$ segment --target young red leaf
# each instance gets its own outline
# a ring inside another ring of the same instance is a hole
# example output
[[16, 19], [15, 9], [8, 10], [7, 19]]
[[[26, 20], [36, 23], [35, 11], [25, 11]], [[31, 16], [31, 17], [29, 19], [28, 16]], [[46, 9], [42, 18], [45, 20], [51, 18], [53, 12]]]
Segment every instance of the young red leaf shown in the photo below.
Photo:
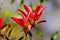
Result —
[[19, 9], [16, 9], [23, 15], [21, 16], [25, 15], [23, 16], [27, 17], [27, 14], [23, 11]]
[[30, 11], [32, 14], [32, 10], [29, 6], [25, 5], [24, 6], [24, 7], [28, 14]]
[[0, 18], [0, 28], [2, 28], [2, 18]]
[[26, 23], [31, 17], [32, 19], [33, 15], [30, 11], [26, 19]]
[[24, 20], [23, 19], [19, 19], [12, 17], [11, 17], [13, 20], [14, 21], [20, 25], [20, 26], [24, 26]]
[[43, 11], [45, 7], [44, 7], [41, 5], [37, 7], [34, 13], [34, 19], [37, 20], [41, 17], [42, 13], [42, 11]]
[[36, 8], [34, 13], [37, 14], [40, 9], [41, 9], [41, 5], [38, 5], [40, 6], [36, 6], [38, 7]]

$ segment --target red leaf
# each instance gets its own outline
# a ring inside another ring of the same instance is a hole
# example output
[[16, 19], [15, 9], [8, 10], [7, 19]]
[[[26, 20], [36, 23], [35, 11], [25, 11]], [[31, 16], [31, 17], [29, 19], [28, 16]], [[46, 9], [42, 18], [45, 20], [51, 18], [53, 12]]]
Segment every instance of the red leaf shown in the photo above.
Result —
[[41, 22], [40, 20], [37, 24], [44, 22], [46, 22], [46, 20], [42, 20]]
[[38, 18], [37, 19], [42, 16], [42, 13], [45, 8], [46, 7], [42, 7], [37, 14], [38, 16]]
[[44, 7], [41, 5], [37, 7], [34, 13], [34, 19], [37, 20], [41, 17], [42, 13], [42, 11], [43, 11], [45, 7]]
[[32, 14], [32, 10], [29, 6], [25, 5], [24, 6], [24, 7], [28, 14], [30, 11]]
[[27, 17], [27, 14], [23, 11], [19, 9], [17, 10], [23, 15], [21, 16], [25, 15], [23, 16]]
[[17, 18], [11, 17], [13, 20], [14, 21], [21, 26], [24, 26], [24, 20], [23, 19], [19, 19]]
[[2, 18], [0, 18], [0, 28], [2, 28]]
[[33, 15], [30, 11], [26, 19], [26, 21], [27, 23], [29, 19], [33, 17]]
[[38, 7], [36, 8], [34, 13], [37, 14], [40, 9], [41, 9], [41, 5], [38, 5], [40, 6], [36, 6]]

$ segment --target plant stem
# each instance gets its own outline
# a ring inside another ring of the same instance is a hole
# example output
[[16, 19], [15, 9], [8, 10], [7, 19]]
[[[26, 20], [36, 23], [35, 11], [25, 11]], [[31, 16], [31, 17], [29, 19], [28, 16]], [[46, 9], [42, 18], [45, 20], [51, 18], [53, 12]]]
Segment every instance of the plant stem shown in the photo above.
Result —
[[25, 32], [25, 40], [27, 40], [27, 32]]
[[30, 40], [32, 40], [32, 37], [30, 37]]
[[25, 34], [25, 40], [27, 40], [27, 34]]
[[25, 40], [27, 40], [27, 32], [28, 31], [24, 30], [25, 36], [24, 34]]

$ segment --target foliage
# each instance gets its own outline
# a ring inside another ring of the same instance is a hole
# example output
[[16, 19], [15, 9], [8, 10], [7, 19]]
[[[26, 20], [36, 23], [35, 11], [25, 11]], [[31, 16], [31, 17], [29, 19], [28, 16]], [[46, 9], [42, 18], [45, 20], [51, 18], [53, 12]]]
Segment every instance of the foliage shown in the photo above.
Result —
[[21, 0], [20, 6], [19, 9], [22, 9], [24, 2], [24, 0]]
[[11, 0], [11, 4], [14, 3], [15, 0]]
[[52, 35], [51, 40], [56, 40], [58, 36], [58, 32], [56, 32]]
[[[30, 30], [33, 28], [36, 30], [36, 34], [40, 36], [43, 36], [43, 34], [40, 32], [40, 30], [39, 30], [34, 26], [40, 23], [39, 23], [46, 22], [46, 20], [43, 20], [36, 23], [35, 22], [38, 21], [39, 18], [41, 17], [42, 13], [45, 8], [44, 6], [41, 5], [37, 6], [37, 8], [35, 10], [33, 9], [33, 5], [31, 4], [30, 7], [26, 5], [24, 5], [24, 2], [25, 0], [21, 0], [21, 3], [20, 4], [18, 10], [20, 14], [19, 15], [22, 16], [22, 19], [20, 18], [11, 17], [12, 14], [12, 12], [8, 10], [7, 11], [2, 11], [2, 19], [0, 19], [0, 28], [1, 29], [0, 32], [2, 32], [0, 34], [4, 36], [3, 38], [5, 37], [7, 40], [14, 40], [15, 39], [15, 36], [19, 35], [20, 34], [20, 30], [22, 30], [24, 32], [25, 35], [19, 38], [19, 40], [23, 40], [24, 39], [26, 40], [27, 39], [27, 35], [29, 35], [30, 38], [30, 40], [32, 40], [32, 34]], [[24, 11], [22, 11], [23, 5], [25, 9], [28, 14], [25, 13]], [[15, 2], [15, 0], [11, 0], [11, 4], [13, 4]], [[10, 17], [13, 19], [9, 21]], [[40, 0], [41, 3], [43, 2], [43, 0]], [[13, 14], [13, 15], [18, 16], [16, 14]], [[15, 21], [13, 24], [12, 20]], [[18, 12], [14, 12], [18, 14]], [[3, 20], [7, 20], [5, 22]], [[11, 23], [7, 23], [7, 22], [11, 22]], [[19, 28], [17, 28], [18, 26]], [[5, 19], [5, 18], [7, 18]], [[16, 24], [16, 23], [18, 23]], [[19, 30], [19, 29], [21, 29]], [[31, 7], [31, 8], [30, 7]], [[16, 23], [15, 23], [16, 22]], [[20, 27], [19, 27], [20, 26]], [[21, 27], [21, 28], [20, 28]], [[18, 31], [19, 30], [19, 31]], [[11, 37], [11, 38], [10, 38]]]
[[42, 3], [46, 1], [49, 1], [47, 0], [40, 0], [40, 3]]

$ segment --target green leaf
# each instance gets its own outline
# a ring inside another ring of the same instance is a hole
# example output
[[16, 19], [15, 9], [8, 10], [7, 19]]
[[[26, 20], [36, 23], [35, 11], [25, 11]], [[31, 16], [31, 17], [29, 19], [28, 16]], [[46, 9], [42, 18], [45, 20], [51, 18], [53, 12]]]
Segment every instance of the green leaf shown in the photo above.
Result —
[[11, 4], [14, 3], [15, 0], [11, 0]]
[[12, 24], [12, 28], [14, 28], [18, 26], [16, 25], [18, 24], [14, 23]]
[[47, 0], [40, 0], [40, 3], [42, 3], [46, 1], [49, 1]]
[[6, 11], [5, 14], [6, 16], [10, 16], [11, 11], [10, 13], [10, 11]]
[[56, 40], [58, 36], [58, 32], [57, 32], [53, 34], [50, 40]]
[[34, 5], [30, 4], [30, 8], [34, 7], [32, 6]]
[[24, 2], [24, 0], [21, 0], [20, 6], [19, 9], [22, 9]]
[[32, 3], [31, 5], [30, 3], [30, 7], [34, 13], [33, 7]]
[[40, 3], [44, 2], [42, 1], [44, 0], [40, 0]]
[[42, 38], [43, 36], [42, 32], [40, 32], [40, 29], [39, 31], [37, 27], [34, 27], [35, 30], [37, 35], [41, 36]]
[[[21, 0], [19, 7], [19, 9], [22, 9], [23, 8], [24, 0]], [[20, 15], [20, 14], [17, 10], [16, 13]]]

